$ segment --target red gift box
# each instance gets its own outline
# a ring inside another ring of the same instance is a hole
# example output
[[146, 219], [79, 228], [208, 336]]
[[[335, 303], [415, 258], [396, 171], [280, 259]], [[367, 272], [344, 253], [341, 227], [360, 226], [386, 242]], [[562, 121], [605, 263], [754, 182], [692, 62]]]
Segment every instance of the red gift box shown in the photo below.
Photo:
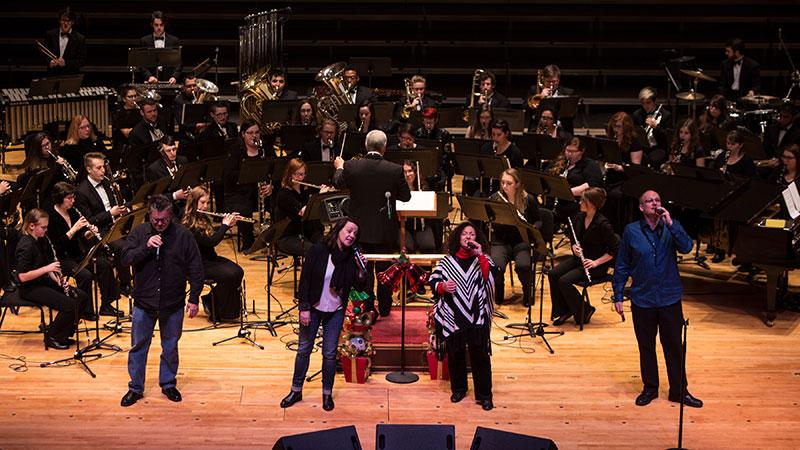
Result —
[[445, 355], [443, 360], [439, 361], [435, 352], [427, 350], [426, 355], [431, 380], [449, 380], [449, 373], [447, 355]]
[[[371, 358], [365, 356], [361, 356], [353, 358], [346, 356], [341, 356], [340, 360], [345, 376], [346, 382], [355, 382], [359, 384], [364, 384], [369, 376], [371, 365]], [[355, 381], [353, 376], [355, 372]]]

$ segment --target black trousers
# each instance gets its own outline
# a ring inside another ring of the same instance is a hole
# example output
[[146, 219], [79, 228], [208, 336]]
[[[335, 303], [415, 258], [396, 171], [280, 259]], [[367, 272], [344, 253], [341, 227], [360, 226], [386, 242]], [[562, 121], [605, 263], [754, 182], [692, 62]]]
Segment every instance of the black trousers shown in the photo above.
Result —
[[96, 273], [91, 272], [95, 267], [91, 264], [77, 273], [73, 273], [80, 261], [63, 260], [62, 265], [62, 269], [65, 273], [75, 277], [78, 287], [82, 290], [87, 293], [88, 299], [86, 307], [86, 311], [93, 311], [94, 307], [93, 291], [91, 281], [96, 276], [100, 294], [102, 299], [101, 306], [113, 306], [113, 304], [119, 297], [119, 291], [112, 264], [104, 256], [99, 256], [96, 261]]
[[40, 285], [23, 285], [20, 292], [22, 298], [36, 304], [47, 306], [58, 311], [58, 312], [47, 332], [47, 336], [59, 342], [63, 342], [73, 334], [77, 328], [78, 312], [83, 311], [88, 300], [87, 294], [83, 291], [79, 289], [76, 290], [77, 295], [74, 299], [65, 295], [62, 290]]
[[113, 253], [113, 266], [116, 270], [117, 274], [118, 286], [131, 286], [131, 278], [130, 267], [123, 264], [121, 260], [122, 251], [125, 245], [125, 239], [123, 238], [109, 243], [109, 247]]
[[490, 254], [492, 259], [499, 270], [499, 274], [495, 276], [495, 300], [498, 305], [504, 301], [504, 292], [505, 270], [509, 262], [513, 259], [515, 263], [515, 271], [520, 281], [523, 293], [523, 300], [527, 303], [531, 298], [530, 294], [532, 290], [530, 271], [531, 267], [530, 250], [528, 245], [523, 242], [513, 245], [496, 243], [491, 245]]
[[[377, 262], [369, 261], [367, 264], [367, 278], [365, 284], [365, 290], [369, 297], [364, 303], [364, 307], [365, 311], [375, 311], [375, 298], [376, 298], [374, 285], [377, 281], [378, 314], [383, 317], [390, 315], [392, 304], [392, 293], [390, 288], [380, 283], [377, 279], [377, 274], [388, 269], [391, 265], [391, 261], [383, 261]], [[384, 254], [397, 252], [397, 245], [393, 244], [378, 244], [362, 243], [361, 248], [363, 253], [380, 253]]]
[[[203, 298], [204, 304], [208, 307], [209, 311], [214, 311], [219, 319], [226, 320], [230, 320], [238, 318], [242, 307], [239, 287], [240, 288], [244, 274], [243, 270], [240, 266], [224, 257], [219, 257], [213, 261], [203, 261], [204, 271], [204, 277], [208, 279], [212, 279], [216, 282], [216, 286], [212, 289], [211, 294], [214, 300], [214, 308], [212, 309], [210, 304], [206, 304], [206, 300], [210, 301], [210, 298]], [[214, 317], [210, 317], [211, 321], [218, 320]]]
[[476, 329], [463, 330], [460, 336], [452, 336], [446, 342], [451, 389], [453, 393], [466, 393], [468, 389], [466, 357], [467, 351], [469, 352], [475, 395], [475, 400], [480, 401], [492, 398], [492, 384], [491, 361], [488, 345], [488, 331], [481, 333]]
[[670, 396], [679, 396], [681, 391], [681, 369], [682, 353], [681, 332], [683, 321], [681, 301], [668, 306], [657, 308], [643, 308], [632, 304], [633, 323], [639, 349], [641, 375], [645, 391], [653, 392], [658, 390], [659, 384], [659, 378], [655, 342], [656, 334], [658, 333], [664, 354], [669, 382]]
[[[255, 208], [257, 202], [242, 193], [235, 192], [225, 194], [224, 199], [225, 212], [235, 212], [244, 217], [252, 218]], [[254, 224], [242, 221], [238, 221], [236, 225], [237, 227], [241, 246], [240, 250], [244, 251], [252, 247], [255, 241], [254, 230]]]
[[313, 245], [321, 240], [321, 236], [317, 235], [310, 238], [302, 237], [298, 234], [291, 234], [285, 235], [277, 239], [277, 246], [280, 251], [289, 255], [296, 256], [304, 256], [306, 253]]
[[[585, 270], [581, 264], [580, 259], [576, 256], [570, 256], [550, 270], [548, 274], [552, 307], [551, 318], [559, 317], [573, 314], [577, 322], [580, 310], [579, 309], [582, 302], [582, 296], [579, 290], [574, 284], [586, 281]], [[593, 278], [598, 278], [606, 274], [606, 267], [591, 269], [590, 274]], [[588, 302], [584, 308], [584, 317], [587, 316], [590, 305]]]

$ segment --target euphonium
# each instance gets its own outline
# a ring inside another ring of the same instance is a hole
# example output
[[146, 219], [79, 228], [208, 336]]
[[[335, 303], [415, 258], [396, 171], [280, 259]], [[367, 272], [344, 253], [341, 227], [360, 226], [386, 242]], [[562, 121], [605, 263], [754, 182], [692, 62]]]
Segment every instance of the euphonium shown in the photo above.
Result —
[[338, 115], [340, 106], [346, 104], [353, 104], [352, 98], [348, 94], [351, 86], [343, 80], [343, 73], [347, 64], [343, 62], [337, 62], [321, 69], [316, 76], [316, 80], [324, 83], [329, 89], [329, 94], [321, 96], [318, 100], [317, 106], [320, 113], [325, 117], [337, 122], [339, 126], [339, 133], [343, 133], [347, 128], [347, 122], [339, 119]]
[[481, 97], [480, 85], [480, 81], [481, 77], [486, 71], [482, 69], [476, 69], [474, 72], [471, 86], [469, 96], [469, 106], [465, 109], [463, 113], [462, 118], [465, 122], [469, 123], [470, 115], [470, 111], [475, 108], [475, 99]]
[[537, 93], [531, 96], [527, 100], [527, 104], [530, 109], [537, 109], [541, 101], [544, 97], [542, 94], [544, 88], [543, 71], [541, 70], [537, 70]]
[[[270, 66], [265, 66], [255, 72], [242, 81], [239, 94], [240, 100], [240, 113], [243, 119], [251, 119], [256, 121], [263, 132], [268, 133], [274, 132], [280, 124], [262, 122], [262, 105], [264, 101], [268, 101], [277, 100], [277, 93], [269, 82]], [[198, 81], [198, 88], [200, 86], [199, 79]]]
[[207, 102], [212, 102], [217, 100], [216, 94], [220, 91], [217, 85], [206, 79], [199, 78], [196, 80], [197, 88], [193, 93], [193, 102], [196, 104], [201, 104]]

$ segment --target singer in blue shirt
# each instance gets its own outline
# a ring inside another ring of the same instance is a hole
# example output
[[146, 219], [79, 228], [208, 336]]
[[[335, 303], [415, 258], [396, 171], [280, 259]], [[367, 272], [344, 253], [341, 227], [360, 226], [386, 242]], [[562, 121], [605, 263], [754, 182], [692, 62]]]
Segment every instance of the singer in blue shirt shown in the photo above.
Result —
[[[678, 221], [671, 218], [669, 211], [662, 207], [659, 193], [648, 189], [639, 199], [639, 208], [643, 215], [641, 220], [628, 224], [624, 230], [617, 257], [613, 281], [614, 305], [617, 312], [622, 315], [623, 290], [629, 277], [633, 279], [630, 293], [634, 328], [640, 355], [640, 368], [644, 389], [636, 399], [636, 405], [645, 406], [658, 396], [659, 379], [655, 343], [656, 334], [659, 333], [666, 364], [670, 387], [668, 399], [674, 402], [681, 402], [682, 388], [681, 360], [682, 356], [681, 329], [684, 321], [682, 312], [681, 299], [683, 292], [677, 265], [676, 251], [688, 254], [693, 247], [693, 242]], [[683, 398], [684, 405], [701, 408], [703, 402], [685, 391]]]

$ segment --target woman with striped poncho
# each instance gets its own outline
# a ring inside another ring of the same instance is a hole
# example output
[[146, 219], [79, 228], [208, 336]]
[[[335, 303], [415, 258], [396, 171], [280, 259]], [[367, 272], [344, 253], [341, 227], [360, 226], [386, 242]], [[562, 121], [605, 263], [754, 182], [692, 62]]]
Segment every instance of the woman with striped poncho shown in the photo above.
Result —
[[490, 343], [489, 338], [492, 319], [492, 303], [494, 295], [494, 278], [497, 274], [497, 267], [483, 251], [488, 245], [484, 235], [468, 222], [464, 222], [455, 228], [450, 236], [448, 253], [435, 268], [429, 279], [432, 290], [438, 297], [434, 311], [437, 337], [446, 347], [452, 392], [451, 401], [455, 403], [464, 399], [467, 392], [466, 352], [468, 346], [473, 376], [476, 402], [485, 410], [492, 410]]

